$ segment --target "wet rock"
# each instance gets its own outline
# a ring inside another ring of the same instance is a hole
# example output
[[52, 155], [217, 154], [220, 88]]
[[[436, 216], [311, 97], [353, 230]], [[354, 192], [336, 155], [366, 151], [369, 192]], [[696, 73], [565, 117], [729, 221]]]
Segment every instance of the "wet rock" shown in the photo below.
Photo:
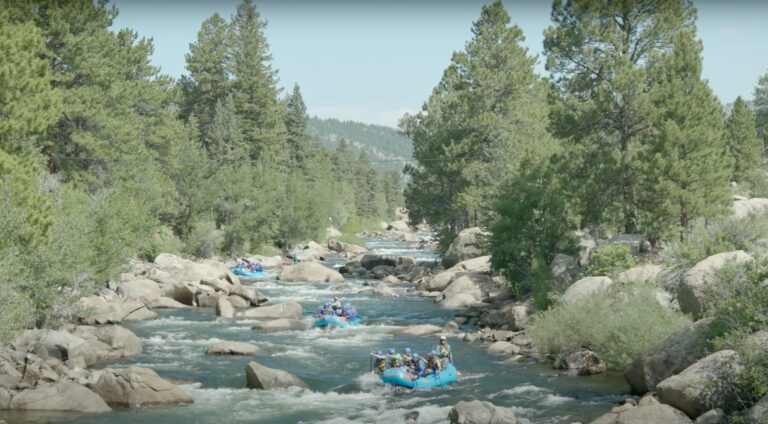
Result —
[[564, 303], [571, 303], [579, 299], [590, 297], [592, 294], [606, 289], [614, 283], [610, 278], [602, 276], [584, 277], [572, 284], [565, 292], [562, 296], [561, 301]]
[[250, 305], [257, 306], [268, 301], [267, 297], [254, 288], [240, 285], [236, 285], [230, 290], [230, 295], [235, 295], [241, 297], [246, 300], [250, 302]]
[[192, 284], [184, 282], [175, 283], [172, 287], [172, 291], [170, 295], [173, 299], [183, 304], [191, 306], [196, 306], [195, 300], [196, 294], [198, 290], [196, 286]]
[[264, 351], [254, 344], [250, 343], [231, 341], [227, 341], [223, 342], [219, 342], [209, 347], [207, 353], [213, 355], [249, 355], [247, 356], [263, 355]]
[[217, 315], [223, 318], [227, 318], [231, 319], [234, 318], [234, 313], [235, 311], [233, 306], [227, 298], [222, 296], [217, 301], [215, 311]]
[[454, 405], [450, 411], [448, 417], [451, 424], [515, 424], [518, 422], [513, 412], [509, 409], [496, 406], [489, 402], [474, 400], [469, 402], [461, 401]]
[[87, 388], [75, 383], [61, 382], [55, 384], [24, 391], [14, 395], [8, 408], [13, 410], [77, 412], [82, 413], [102, 413], [112, 411], [101, 397]]
[[301, 320], [282, 318], [283, 319], [278, 319], [257, 323], [251, 329], [265, 332], [286, 331], [302, 331], [306, 329], [305, 325]]
[[200, 284], [206, 286], [212, 287], [218, 292], [222, 292], [227, 296], [234, 285], [225, 280], [221, 279], [210, 279], [208, 280], [201, 280]]
[[519, 354], [521, 350], [519, 346], [513, 344], [506, 341], [496, 341], [488, 347], [488, 352], [492, 354], [505, 355], [512, 355]]
[[391, 285], [393, 284], [397, 284], [401, 283], [400, 279], [397, 277], [393, 275], [390, 275], [383, 279], [382, 283], [385, 284]]
[[453, 241], [446, 251], [443, 260], [443, 264], [447, 269], [465, 260], [480, 257], [485, 253], [482, 248], [483, 242], [491, 234], [477, 227], [473, 227], [462, 230]]
[[6, 410], [10, 408], [11, 399], [11, 395], [9, 391], [6, 389], [2, 387], [0, 387], [0, 410]]
[[244, 319], [273, 319], [282, 318], [299, 319], [302, 317], [303, 311], [302, 306], [295, 302], [291, 301], [283, 303], [255, 308], [251, 308], [243, 311], [237, 311], [235, 314], [235, 318]]
[[423, 336], [438, 333], [442, 331], [442, 328], [435, 325], [429, 324], [425, 324], [421, 325], [418, 325], [407, 327], [396, 332], [397, 335], [412, 336]]
[[393, 269], [399, 265], [415, 265], [415, 261], [409, 257], [397, 257], [370, 253], [363, 256], [360, 261], [360, 265], [366, 270], [370, 271], [379, 266], [383, 266], [392, 267]]
[[573, 352], [562, 354], [555, 359], [554, 366], [557, 369], [563, 370], [580, 375], [591, 375], [605, 373], [607, 370], [607, 365], [605, 361], [600, 358], [597, 354], [589, 350], [584, 349]]
[[389, 276], [394, 272], [395, 268], [396, 267], [381, 265], [375, 267], [370, 271], [373, 278], [376, 279], [384, 279]]
[[158, 376], [153, 370], [139, 367], [129, 367], [117, 369], [108, 368], [104, 370], [93, 389], [108, 405], [136, 408], [152, 405], [167, 405], [187, 403], [193, 403], [192, 399], [176, 386]]
[[685, 412], [690, 417], [695, 418], [714, 408], [720, 408], [733, 401], [734, 392], [730, 390], [729, 377], [741, 369], [738, 353], [732, 350], [723, 350], [704, 357], [681, 372], [664, 380], [657, 385], [656, 389], [659, 401], [672, 406]]
[[703, 299], [707, 288], [714, 283], [716, 273], [727, 264], [743, 264], [753, 261], [752, 256], [740, 250], [739, 251], [720, 253], [709, 257], [701, 261], [685, 274], [677, 292], [677, 297], [681, 312], [698, 317], [703, 313]]
[[634, 393], [643, 394], [656, 389], [656, 385], [665, 379], [682, 371], [686, 368], [705, 356], [707, 348], [707, 341], [712, 335], [714, 320], [710, 318], [695, 322], [679, 330], [657, 345], [633, 360], [625, 373], [625, 378]]
[[339, 283], [344, 281], [343, 276], [338, 272], [315, 262], [307, 262], [294, 265], [286, 266], [279, 275], [278, 280], [285, 282], [306, 282], [315, 283], [319, 282], [334, 283]]
[[266, 367], [256, 362], [250, 362], [245, 369], [248, 388], [255, 389], [271, 390], [272, 389], [292, 387], [294, 386], [309, 389], [308, 385], [296, 376], [286, 371]]
[[420, 415], [419, 411], [411, 411], [407, 413], [406, 413], [404, 417], [404, 422], [407, 423], [417, 423]]

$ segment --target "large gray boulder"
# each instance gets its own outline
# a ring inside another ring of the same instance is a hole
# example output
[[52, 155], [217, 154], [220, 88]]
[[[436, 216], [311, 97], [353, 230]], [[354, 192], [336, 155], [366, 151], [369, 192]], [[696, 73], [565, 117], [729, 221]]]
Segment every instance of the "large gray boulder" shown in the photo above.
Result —
[[303, 308], [297, 303], [293, 301], [282, 303], [239, 311], [234, 314], [235, 318], [244, 319], [276, 319], [280, 318], [301, 319], [303, 312]]
[[510, 409], [496, 406], [489, 402], [474, 400], [472, 401], [461, 401], [454, 405], [450, 411], [448, 417], [451, 424], [515, 424], [518, 422], [514, 414]]
[[158, 318], [160, 316], [156, 312], [151, 310], [145, 305], [143, 301], [136, 299], [125, 299], [120, 306], [123, 314], [122, 321], [133, 321], [150, 320]]
[[152, 308], [157, 309], [178, 309], [189, 308], [190, 306], [177, 301], [169, 297], [160, 297], [151, 304]]
[[463, 293], [471, 295], [478, 301], [482, 299], [483, 295], [481, 287], [483, 285], [489, 285], [493, 283], [489, 276], [480, 274], [468, 274], [459, 276], [453, 280], [443, 292], [443, 297], [447, 299], [458, 294]]
[[399, 256], [392, 256], [368, 253], [363, 256], [360, 260], [360, 266], [371, 272], [374, 268], [382, 266], [395, 268], [399, 266], [411, 266], [416, 264], [414, 259], [410, 257]]
[[708, 318], [693, 323], [677, 331], [655, 346], [632, 361], [625, 373], [625, 378], [633, 392], [641, 395], [656, 389], [657, 384], [669, 377], [680, 372], [706, 355], [707, 342], [713, 329], [714, 319]]
[[765, 396], [761, 399], [747, 411], [747, 417], [756, 423], [763, 424], [768, 422], [768, 396]]
[[643, 284], [654, 283], [657, 277], [662, 270], [661, 266], [653, 264], [646, 264], [631, 268], [619, 274], [616, 279], [618, 283], [625, 284]]
[[136, 334], [124, 327], [117, 325], [108, 325], [106, 326], [76, 326], [73, 331], [73, 334], [84, 339], [90, 343], [96, 353], [96, 360], [113, 360], [135, 356], [141, 354], [142, 350], [142, 343], [140, 338]]
[[364, 289], [359, 291], [359, 294], [371, 294], [379, 297], [386, 298], [396, 298], [400, 296], [385, 282], [381, 282], [374, 288], [370, 288]]
[[222, 296], [218, 298], [216, 305], [215, 311], [217, 315], [221, 317], [230, 319], [234, 318], [234, 314], [235, 310], [231, 302], [227, 298]]
[[564, 370], [570, 373], [578, 375], [593, 375], [607, 372], [607, 363], [594, 352], [587, 349], [582, 349], [575, 351], [561, 354], [556, 359], [554, 363], [554, 367], [560, 370]]
[[593, 276], [580, 279], [571, 285], [562, 296], [561, 301], [564, 303], [571, 303], [580, 299], [587, 298], [598, 292], [605, 290], [613, 284], [613, 282], [609, 277], [601, 276]]
[[110, 405], [137, 408], [152, 405], [167, 405], [189, 403], [193, 403], [192, 399], [176, 386], [158, 376], [153, 370], [139, 367], [130, 367], [126, 368], [106, 368], [92, 389]]
[[256, 323], [251, 329], [264, 332], [289, 331], [302, 331], [306, 329], [305, 325], [301, 320], [282, 318], [263, 322]]
[[443, 299], [440, 303], [442, 307], [449, 308], [464, 308], [475, 305], [481, 302], [473, 295], [469, 293], [459, 293], [454, 295], [449, 298]]
[[706, 291], [714, 282], [717, 272], [728, 264], [742, 264], [747, 263], [753, 260], [751, 256], [743, 251], [739, 251], [720, 253], [709, 257], [698, 263], [685, 274], [678, 288], [677, 297], [682, 313], [691, 314], [695, 317], [700, 317], [703, 312]]
[[656, 386], [656, 391], [660, 402], [670, 405], [685, 412], [688, 416], [695, 418], [714, 408], [722, 408], [734, 399], [735, 394], [729, 383], [732, 373], [736, 373], [742, 368], [739, 364], [740, 359], [738, 353], [732, 350], [722, 350], [709, 355], [701, 359], [678, 374], [665, 379]]
[[88, 364], [92, 364], [101, 359], [100, 353], [109, 349], [106, 345], [98, 341], [87, 341], [82, 337], [63, 330], [55, 330], [37, 329], [35, 330], [28, 330], [16, 341], [17, 345], [25, 347], [27, 352], [33, 353], [45, 360], [51, 358], [64, 362], [71, 358], [80, 357]]
[[456, 277], [459, 273], [458, 271], [446, 270], [431, 277], [426, 283], [424, 289], [428, 291], [443, 291]]
[[247, 356], [263, 355], [264, 351], [257, 346], [251, 343], [231, 341], [227, 341], [223, 342], [219, 342], [209, 347], [207, 353], [213, 355], [249, 355]]
[[284, 267], [278, 278], [281, 282], [291, 282], [330, 283], [339, 283], [344, 281], [343, 276], [338, 272], [315, 262], [306, 262]]
[[746, 218], [752, 216], [757, 216], [764, 215], [768, 209], [768, 199], [764, 198], [752, 198], [750, 199], [741, 199], [734, 201], [732, 208], [732, 216], [736, 218]]
[[145, 303], [150, 304], [154, 302], [162, 296], [162, 292], [157, 282], [147, 279], [140, 279], [131, 281], [119, 283], [117, 287], [117, 294], [129, 299], [136, 299], [141, 300]]
[[692, 420], [684, 413], [670, 406], [656, 403], [653, 404], [643, 405], [627, 409], [623, 411], [610, 412], [589, 423], [591, 424], [689, 424], [693, 424]]
[[79, 307], [82, 312], [78, 318], [86, 324], [97, 325], [121, 323], [123, 319], [122, 303], [112, 300], [108, 300], [102, 296], [91, 295], [79, 299]]
[[87, 388], [75, 383], [60, 382], [55, 384], [21, 392], [12, 397], [9, 408], [13, 410], [42, 411], [53, 411], [87, 413], [102, 413], [112, 411], [100, 396]]
[[452, 267], [460, 262], [465, 260], [479, 257], [484, 254], [483, 244], [485, 240], [491, 234], [478, 227], [472, 227], [461, 231], [447, 249], [443, 258], [443, 265], [447, 268]]
[[241, 297], [246, 300], [250, 302], [251, 305], [256, 306], [260, 304], [269, 301], [264, 295], [254, 288], [241, 285], [235, 285], [230, 291], [230, 295], [235, 295]]
[[503, 355], [509, 355], [520, 354], [521, 348], [515, 344], [505, 341], [497, 341], [488, 346], [488, 352], [492, 354]]
[[309, 389], [308, 385], [296, 376], [288, 372], [281, 370], [266, 367], [256, 362], [250, 362], [245, 369], [248, 388], [268, 390], [280, 388], [295, 387], [293, 386]]
[[554, 288], [564, 291], [572, 284], [581, 272], [581, 270], [573, 257], [563, 254], [557, 254], [555, 256], [550, 264], [550, 269]]
[[347, 243], [333, 239], [328, 241], [327, 245], [330, 250], [335, 252], [340, 253], [351, 255], [356, 255], [366, 253], [369, 251], [365, 247], [353, 244]]

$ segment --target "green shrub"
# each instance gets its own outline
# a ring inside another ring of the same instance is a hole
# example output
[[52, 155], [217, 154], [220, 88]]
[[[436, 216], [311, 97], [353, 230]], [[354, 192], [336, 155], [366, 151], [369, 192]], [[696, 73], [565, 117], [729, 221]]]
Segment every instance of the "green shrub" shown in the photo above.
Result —
[[356, 235], [364, 232], [368, 232], [381, 231], [380, 221], [375, 219], [365, 218], [352, 218], [347, 221], [340, 229], [342, 233]]
[[356, 234], [352, 234], [346, 233], [338, 237], [334, 237], [334, 240], [335, 239], [342, 242], [353, 244], [361, 246], [365, 246], [365, 242], [364, 241], [361, 237]]
[[615, 286], [574, 302], [555, 306], [534, 316], [527, 333], [536, 348], [547, 354], [557, 354], [585, 347], [594, 351], [607, 362], [609, 368], [621, 370], [637, 356], [662, 341], [671, 334], [690, 322], [687, 317], [660, 304], [656, 296], [656, 288], [650, 285], [636, 286], [623, 286]]
[[630, 246], [623, 244], [613, 244], [604, 246], [596, 250], [591, 258], [587, 273], [593, 276], [605, 276], [614, 277], [637, 264], [631, 253]]
[[184, 245], [183, 252], [190, 255], [200, 258], [209, 258], [221, 251], [223, 243], [223, 236], [222, 231], [216, 229], [215, 222], [211, 219], [202, 219], [197, 221], [193, 222], [191, 231]]

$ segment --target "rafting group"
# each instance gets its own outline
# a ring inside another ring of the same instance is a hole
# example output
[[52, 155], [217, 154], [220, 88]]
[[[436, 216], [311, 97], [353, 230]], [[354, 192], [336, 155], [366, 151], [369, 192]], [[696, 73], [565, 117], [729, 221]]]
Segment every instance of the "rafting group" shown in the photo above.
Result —
[[359, 324], [359, 317], [356, 308], [349, 303], [342, 304], [340, 297], [335, 296], [332, 301], [328, 301], [324, 303], [315, 316], [315, 327], [322, 328], [334, 328], [332, 327], [345, 328], [348, 326], [355, 326]]
[[421, 356], [410, 348], [405, 348], [402, 354], [391, 348], [385, 355], [381, 350], [371, 354], [373, 361], [373, 370], [380, 375], [381, 379], [386, 383], [409, 388], [421, 388], [442, 387], [457, 380], [457, 372], [453, 364], [451, 348], [445, 336], [441, 336], [438, 345], [425, 356]]
[[233, 272], [235, 275], [247, 277], [258, 277], [265, 276], [266, 274], [264, 267], [261, 263], [251, 261], [245, 258], [241, 258], [237, 263], [233, 270]]

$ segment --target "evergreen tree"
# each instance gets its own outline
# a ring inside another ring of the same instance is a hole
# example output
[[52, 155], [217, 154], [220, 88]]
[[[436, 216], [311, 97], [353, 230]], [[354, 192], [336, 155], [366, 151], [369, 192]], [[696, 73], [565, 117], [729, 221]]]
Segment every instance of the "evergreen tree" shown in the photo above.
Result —
[[733, 180], [744, 183], [754, 177], [761, 169], [763, 153], [763, 145], [757, 134], [755, 115], [741, 97], [737, 97], [733, 105], [733, 110], [726, 123], [728, 152], [734, 165], [733, 174]]
[[233, 98], [230, 94], [223, 101], [219, 100], [216, 104], [214, 118], [209, 129], [208, 143], [212, 158], [219, 163], [234, 163], [246, 160], [249, 160], [248, 153], [248, 149], [244, 142], [239, 118], [236, 111]]
[[287, 133], [287, 146], [291, 161], [291, 167], [305, 168], [310, 154], [310, 138], [307, 132], [307, 123], [309, 119], [307, 112], [306, 106], [303, 100], [298, 84], [295, 84], [292, 92], [285, 100], [286, 111], [284, 122]]
[[473, 36], [463, 51], [455, 53], [439, 84], [419, 114], [402, 118], [401, 127], [414, 142], [414, 156], [419, 166], [406, 168], [411, 178], [406, 194], [406, 204], [415, 222], [425, 219], [437, 228], [444, 243], [464, 228], [486, 224], [490, 218], [489, 207], [496, 199], [500, 182], [526, 158], [540, 155], [554, 147], [545, 129], [546, 111], [543, 86], [533, 70], [536, 60], [521, 44], [525, 38], [519, 27], [510, 23], [510, 18], [499, 0], [482, 8], [480, 19], [472, 25]]
[[762, 139], [764, 146], [768, 146], [768, 72], [759, 78], [757, 87], [755, 87], [753, 105], [756, 112], [756, 123], [758, 134]]
[[616, 2], [565, 1], [555, 0], [552, 9], [553, 25], [545, 31], [544, 49], [547, 56], [546, 68], [552, 73], [562, 96], [555, 96], [551, 115], [553, 135], [569, 142], [569, 148], [564, 154], [563, 163], [574, 184], [565, 190], [575, 196], [583, 219], [590, 222], [613, 223], [625, 232], [637, 232], [639, 228], [638, 212], [642, 175], [649, 166], [636, 160], [641, 150], [639, 139], [651, 124], [650, 119], [653, 112], [649, 97], [648, 64], [652, 55], [671, 49], [675, 34], [693, 28], [695, 11], [689, 0], [656, 1], [652, 0], [631, 0]]

